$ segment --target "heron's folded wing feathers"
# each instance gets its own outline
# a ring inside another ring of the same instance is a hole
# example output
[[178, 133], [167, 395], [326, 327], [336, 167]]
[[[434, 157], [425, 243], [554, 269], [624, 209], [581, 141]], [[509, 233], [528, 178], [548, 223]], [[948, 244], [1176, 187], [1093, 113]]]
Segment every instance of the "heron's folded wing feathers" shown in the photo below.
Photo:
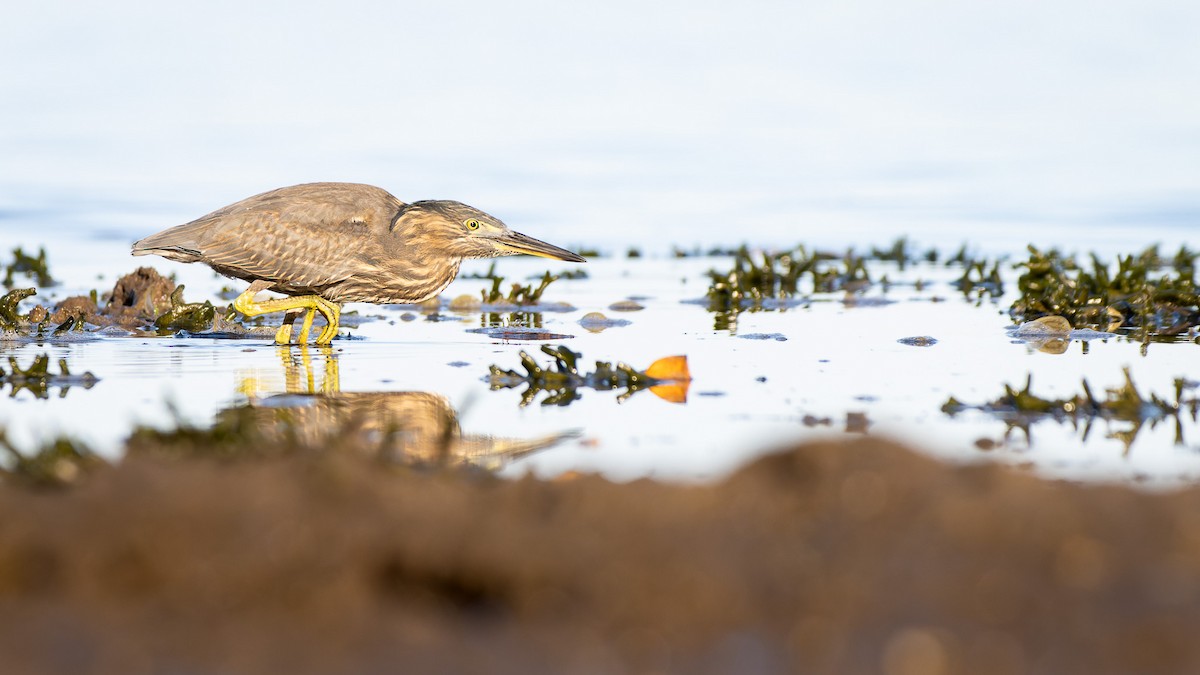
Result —
[[237, 224], [226, 224], [210, 232], [202, 250], [205, 261], [219, 270], [236, 270], [240, 276], [253, 276], [296, 288], [317, 289], [349, 278], [355, 274], [363, 245], [363, 234], [349, 223], [316, 224], [284, 222], [277, 213], [260, 213]]
[[261, 278], [298, 291], [310, 291], [376, 270], [373, 259], [382, 239], [390, 236], [389, 225], [404, 204], [382, 189], [367, 185], [336, 183], [315, 183], [282, 188], [244, 199], [191, 222], [147, 237], [133, 245], [134, 255], [155, 254], [184, 262], [203, 261], [221, 273], [242, 278]]

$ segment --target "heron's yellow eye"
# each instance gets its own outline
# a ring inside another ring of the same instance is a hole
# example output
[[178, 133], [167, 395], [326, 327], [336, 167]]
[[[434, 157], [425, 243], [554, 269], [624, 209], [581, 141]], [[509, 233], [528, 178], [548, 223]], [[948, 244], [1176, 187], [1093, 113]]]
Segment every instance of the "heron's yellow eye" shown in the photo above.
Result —
[[480, 221], [476, 219], [469, 219], [465, 221], [466, 227], [470, 230], [474, 231], [479, 229], [481, 225]]

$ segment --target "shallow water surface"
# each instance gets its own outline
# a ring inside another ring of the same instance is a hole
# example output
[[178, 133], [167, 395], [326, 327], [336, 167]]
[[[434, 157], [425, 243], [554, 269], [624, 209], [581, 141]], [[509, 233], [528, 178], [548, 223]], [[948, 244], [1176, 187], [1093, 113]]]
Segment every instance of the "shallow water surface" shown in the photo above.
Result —
[[[597, 471], [614, 478], [714, 479], [783, 443], [820, 436], [873, 434], [899, 438], [940, 457], [957, 461], [992, 460], [1024, 465], [1049, 476], [1176, 483], [1200, 478], [1200, 443], [1194, 415], [1142, 423], [1102, 420], [1013, 420], [971, 409], [951, 415], [941, 410], [951, 396], [966, 404], [985, 404], [1032, 377], [1033, 392], [1047, 398], [1071, 398], [1086, 379], [1095, 393], [1123, 384], [1126, 367], [1143, 395], [1173, 396], [1175, 378], [1195, 378], [1193, 342], [1142, 344], [1117, 335], [1095, 334], [1050, 347], [1012, 335], [1007, 298], [967, 298], [950, 284], [962, 271], [931, 263], [900, 270], [893, 263], [872, 263], [872, 276], [895, 282], [853, 294], [813, 294], [788, 308], [740, 313], [732, 326], [706, 308], [707, 269], [729, 267], [728, 256], [689, 258], [596, 258], [583, 266], [588, 278], [557, 280], [542, 301], [569, 304], [573, 310], [530, 313], [449, 311], [449, 300], [460, 294], [478, 295], [491, 282], [461, 277], [443, 295], [443, 308], [434, 316], [409, 307], [349, 305], [361, 322], [327, 348], [274, 345], [268, 338], [233, 339], [169, 336], [95, 337], [68, 342], [4, 342], [0, 351], [24, 365], [42, 352], [101, 379], [89, 388], [51, 389], [45, 399], [24, 390], [0, 402], [0, 421], [17, 447], [28, 448], [63, 433], [114, 457], [136, 424], [165, 428], [181, 423], [205, 426], [246, 407], [275, 420], [303, 415], [319, 422], [303, 433], [322, 433], [319, 420], [378, 416], [363, 428], [402, 428], [411, 444], [439, 429], [451, 429], [461, 458], [510, 475]], [[663, 356], [687, 355], [693, 380], [682, 403], [647, 392], [581, 390], [568, 405], [539, 392], [524, 406], [521, 388], [489, 390], [489, 366], [520, 371], [520, 350], [547, 367], [553, 360], [538, 347], [562, 344], [581, 354], [581, 372], [597, 361], [624, 362], [641, 370]], [[143, 259], [119, 268], [124, 243], [99, 241], [86, 255], [49, 253], [63, 283], [30, 300], [46, 304], [94, 286], [104, 289]], [[228, 282], [202, 267], [152, 260], [157, 269], [179, 275], [189, 301], [214, 300]], [[523, 284], [547, 271], [568, 272], [572, 265], [513, 257], [497, 261], [496, 273]], [[477, 330], [498, 323], [538, 327], [533, 336], [567, 336], [546, 340]], [[629, 323], [595, 331], [579, 323], [591, 311]], [[616, 311], [610, 306], [633, 298], [640, 311]], [[486, 272], [489, 262], [466, 265], [464, 275]]]

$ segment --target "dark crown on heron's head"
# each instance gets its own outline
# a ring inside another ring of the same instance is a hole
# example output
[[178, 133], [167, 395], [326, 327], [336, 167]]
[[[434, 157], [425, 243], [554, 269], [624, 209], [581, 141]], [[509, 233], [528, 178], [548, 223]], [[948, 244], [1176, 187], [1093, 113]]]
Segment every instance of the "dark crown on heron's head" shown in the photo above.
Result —
[[392, 229], [404, 222], [420, 221], [425, 223], [435, 220], [447, 221], [452, 224], [461, 225], [473, 219], [504, 228], [503, 223], [498, 219], [480, 210], [457, 201], [449, 200], [423, 200], [407, 204], [400, 209], [393, 220]]

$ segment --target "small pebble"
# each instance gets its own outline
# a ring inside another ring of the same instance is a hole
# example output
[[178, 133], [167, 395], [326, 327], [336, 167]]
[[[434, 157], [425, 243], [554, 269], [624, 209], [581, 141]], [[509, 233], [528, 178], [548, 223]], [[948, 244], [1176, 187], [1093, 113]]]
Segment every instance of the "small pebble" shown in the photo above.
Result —
[[456, 297], [448, 303], [450, 311], [474, 311], [480, 308], [482, 303], [480, 297], [472, 295], [464, 294]]
[[1021, 324], [1016, 330], [1017, 335], [1036, 335], [1059, 334], [1069, 334], [1072, 329], [1070, 322], [1063, 317], [1055, 315], [1046, 316]]
[[737, 336], [743, 339], [756, 340], [765, 340], [786, 341], [788, 338], [784, 335], [780, 333], [751, 333], [747, 334], [744, 334]]
[[643, 310], [644, 306], [633, 300], [624, 300], [613, 303], [608, 308], [613, 311], [626, 312], [630, 312]]
[[611, 319], [599, 312], [590, 312], [579, 320], [579, 325], [592, 332], [600, 332], [607, 328], [625, 326], [631, 323], [629, 320], [621, 319]]

